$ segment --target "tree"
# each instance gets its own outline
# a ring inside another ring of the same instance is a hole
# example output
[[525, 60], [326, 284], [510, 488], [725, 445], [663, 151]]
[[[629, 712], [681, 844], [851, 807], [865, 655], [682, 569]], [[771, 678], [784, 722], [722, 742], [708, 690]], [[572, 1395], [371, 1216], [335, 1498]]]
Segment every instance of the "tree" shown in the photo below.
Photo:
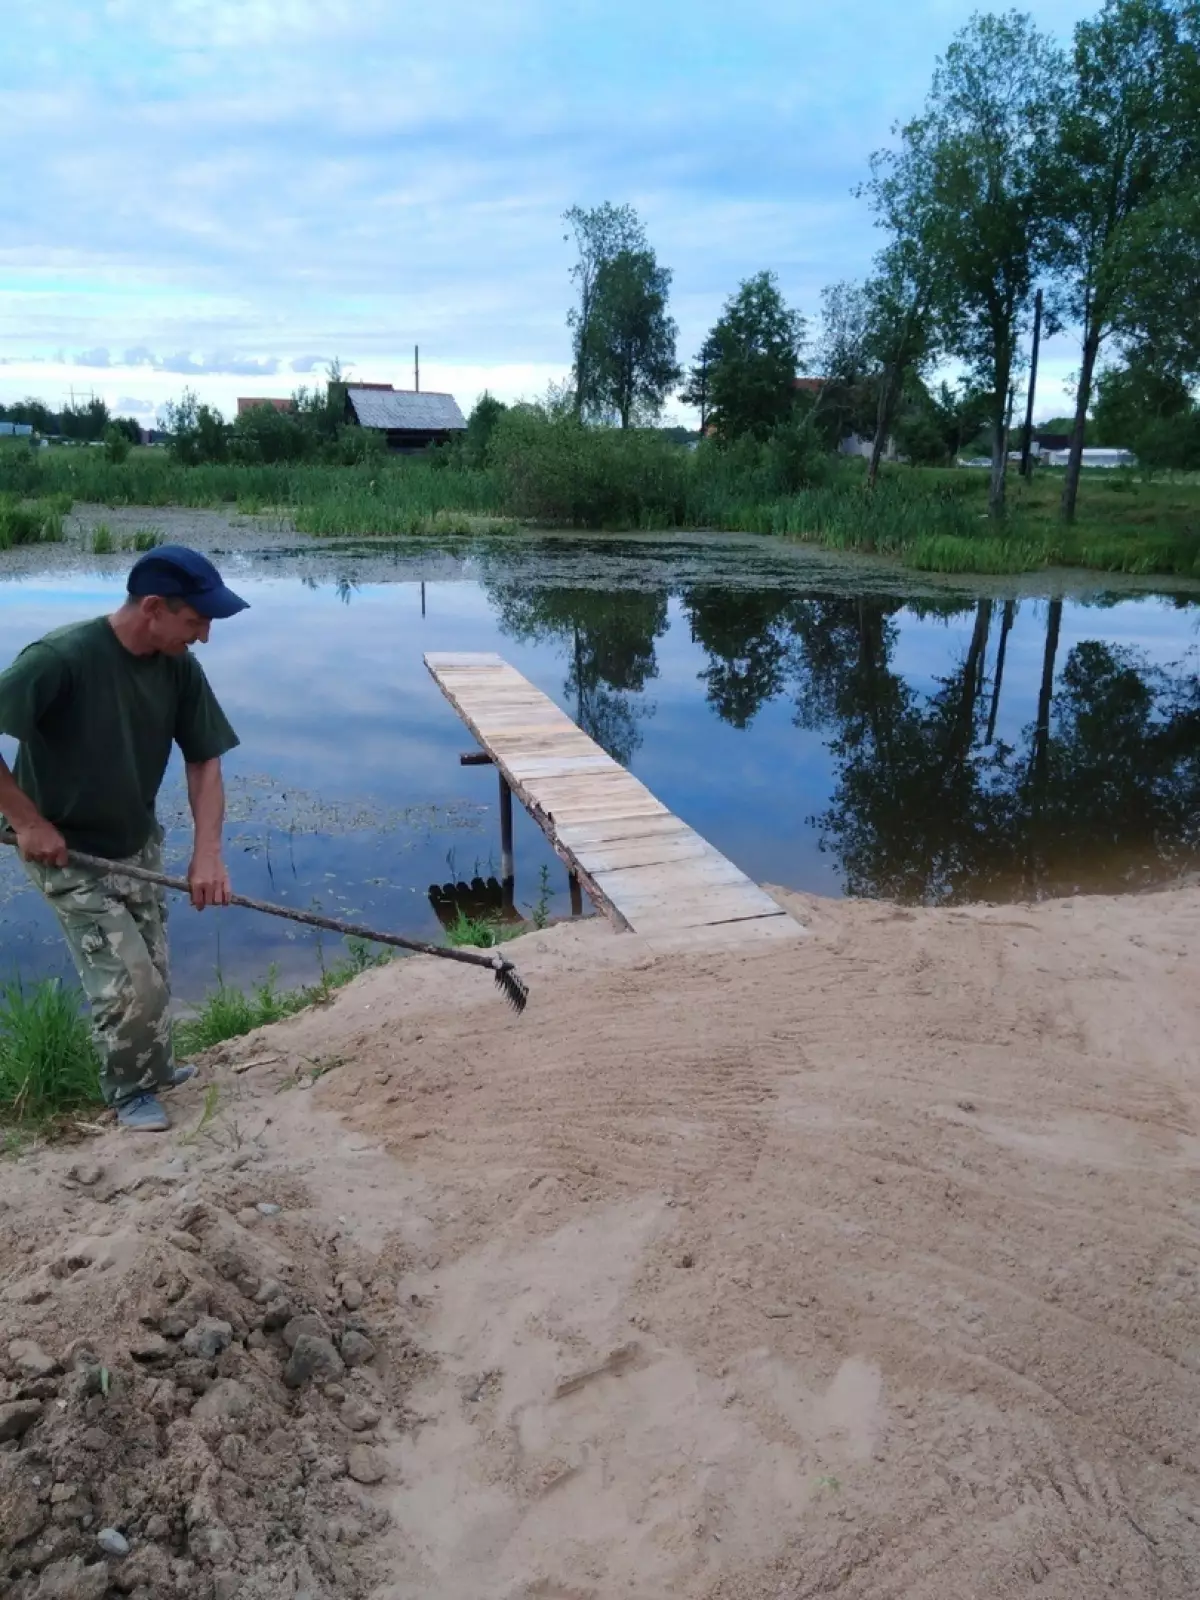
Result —
[[654, 711], [643, 697], [649, 682], [657, 676], [656, 642], [668, 629], [668, 598], [665, 590], [618, 591], [560, 588], [507, 581], [485, 582], [504, 632], [522, 641], [561, 641], [570, 663], [562, 690], [577, 724], [621, 764], [628, 765], [641, 741], [640, 721]]
[[911, 218], [894, 220], [896, 235], [891, 246], [878, 257], [876, 272], [863, 291], [865, 318], [863, 355], [878, 367], [876, 410], [873, 443], [868, 469], [868, 486], [874, 488], [905, 388], [910, 377], [919, 377], [934, 355], [937, 342], [935, 305], [936, 259]]
[[1014, 12], [1006, 16], [978, 15], [958, 34], [938, 64], [924, 113], [901, 129], [901, 150], [886, 162], [888, 215], [919, 218], [918, 238], [936, 266], [933, 276], [945, 325], [947, 352], [963, 361], [988, 396], [993, 458], [988, 508], [995, 517], [1004, 514], [1006, 478], [1008, 396], [1034, 282], [1050, 261], [1052, 176], [1064, 71], [1063, 56], [1026, 16]]
[[59, 418], [44, 402], [32, 397], [27, 397], [20, 401], [0, 406], [0, 419], [30, 425], [37, 433], [45, 435], [59, 432]]
[[509, 408], [485, 389], [473, 408], [467, 422], [465, 452], [469, 465], [482, 466], [486, 463], [492, 438], [496, 425]]
[[710, 331], [706, 337], [696, 358], [688, 373], [686, 387], [680, 392], [679, 399], [685, 404], [696, 407], [700, 414], [700, 430], [702, 434], [706, 431], [710, 412], [712, 375], [720, 354], [719, 345], [714, 332]]
[[683, 604], [689, 618], [692, 639], [703, 646], [709, 660], [701, 676], [706, 685], [706, 697], [721, 719], [738, 729], [748, 728], [762, 706], [783, 690], [791, 645], [784, 621], [791, 599], [787, 590], [754, 590], [702, 584], [683, 591]]
[[[1195, 128], [1200, 109], [1196, 22], [1200, 10], [1192, 0], [1106, 0], [1098, 17], [1080, 22], [1075, 29], [1072, 93], [1060, 126], [1058, 188], [1063, 219], [1058, 261], [1067, 286], [1070, 310], [1081, 329], [1081, 357], [1072, 440], [1062, 496], [1062, 517], [1069, 522], [1074, 519], [1094, 372], [1103, 341], [1125, 313], [1137, 321], [1136, 295], [1127, 303], [1139, 269], [1138, 256], [1128, 250], [1125, 237], [1139, 218], [1154, 217], [1163, 205], [1172, 206], [1180, 184], [1197, 158]], [[1158, 270], [1169, 281], [1174, 275], [1166, 262]]]
[[[1139, 214], [1123, 232], [1114, 253], [1123, 293], [1117, 315], [1117, 330], [1126, 351], [1193, 381], [1200, 375], [1200, 176], [1192, 175]], [[1193, 113], [1193, 126], [1200, 125], [1200, 113]]]
[[114, 422], [110, 422], [105, 431], [103, 441], [106, 458], [109, 462], [119, 465], [126, 461], [131, 449], [130, 440], [127, 433]]
[[563, 219], [572, 231], [563, 237], [568, 240], [574, 235], [579, 258], [571, 269], [578, 297], [577, 303], [568, 314], [568, 326], [572, 329], [574, 356], [574, 408], [577, 419], [596, 401], [596, 375], [592, 359], [591, 328], [601, 267], [623, 251], [639, 251], [647, 248], [643, 227], [633, 206], [605, 203], [589, 210], [576, 205], [565, 212]]
[[587, 339], [594, 408], [604, 414], [617, 414], [622, 428], [628, 428], [632, 420], [656, 421], [668, 392], [681, 375], [675, 356], [677, 326], [666, 311], [672, 272], [658, 265], [652, 249], [623, 249], [599, 264]]
[[165, 431], [170, 435], [172, 456], [182, 465], [195, 465], [208, 462], [219, 462], [228, 459], [229, 431], [219, 411], [199, 402], [194, 390], [185, 390], [179, 402], [168, 402], [164, 408]]
[[59, 420], [59, 429], [63, 436], [70, 439], [89, 442], [102, 440], [111, 420], [107, 405], [103, 399], [92, 396], [86, 403], [70, 404], [64, 407]]
[[1192, 408], [1193, 403], [1187, 383], [1174, 372], [1150, 364], [1142, 353], [1123, 365], [1108, 368], [1097, 380], [1094, 413], [1094, 436], [1097, 444], [1138, 450], [1137, 441], [1147, 426], [1186, 415]]
[[811, 363], [820, 375], [820, 383], [808, 419], [829, 450], [836, 450], [847, 434], [865, 435], [873, 430], [877, 384], [869, 345], [870, 325], [870, 303], [865, 285], [842, 281], [826, 286], [822, 291], [821, 324]]
[[839, 281], [822, 289], [820, 331], [814, 347], [813, 361], [824, 383], [835, 383], [850, 386], [861, 382], [868, 374], [870, 367], [868, 344], [870, 329], [870, 305], [865, 287], [849, 281]]
[[961, 383], [953, 389], [944, 379], [932, 399], [935, 412], [947, 454], [953, 462], [960, 455], [964, 447], [979, 436], [986, 426], [990, 410], [990, 396], [966, 383]]
[[710, 377], [711, 414], [720, 436], [727, 441], [746, 434], [764, 439], [791, 414], [795, 400], [795, 380], [805, 336], [805, 321], [800, 312], [786, 306], [774, 274], [766, 270], [744, 281], [727, 303], [710, 336], [718, 353]]

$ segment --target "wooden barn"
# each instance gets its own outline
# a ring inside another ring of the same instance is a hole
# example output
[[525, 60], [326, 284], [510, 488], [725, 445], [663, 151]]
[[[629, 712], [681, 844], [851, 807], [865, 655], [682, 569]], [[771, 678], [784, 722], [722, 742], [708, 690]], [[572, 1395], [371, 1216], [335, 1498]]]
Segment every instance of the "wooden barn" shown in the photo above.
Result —
[[466, 422], [454, 397], [449, 394], [419, 391], [397, 391], [389, 385], [371, 384], [349, 384], [346, 388], [346, 419], [348, 423], [380, 431], [385, 435], [389, 449], [397, 451], [419, 451], [432, 444], [443, 443], [466, 430]]

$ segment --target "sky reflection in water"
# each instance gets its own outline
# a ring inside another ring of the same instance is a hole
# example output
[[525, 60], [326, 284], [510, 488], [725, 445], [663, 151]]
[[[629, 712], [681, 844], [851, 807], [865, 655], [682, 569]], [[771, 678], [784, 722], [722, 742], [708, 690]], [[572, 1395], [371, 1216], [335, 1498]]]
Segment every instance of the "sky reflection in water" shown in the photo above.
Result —
[[[424, 650], [497, 650], [573, 715], [664, 802], [756, 879], [826, 894], [879, 894], [926, 902], [1145, 887], [1195, 868], [1200, 850], [1200, 702], [1196, 674], [1199, 607], [1153, 596], [1096, 604], [858, 595], [828, 584], [825, 571], [747, 587], [678, 581], [658, 551], [635, 588], [624, 566], [605, 589], [605, 553], [581, 542], [545, 583], [489, 552], [475, 581], [427, 582], [423, 617], [419, 583], [338, 583], [334, 557], [316, 586], [257, 565], [236, 579], [254, 609], [215, 630], [200, 657], [243, 742], [228, 760], [230, 869], [241, 891], [431, 938], [439, 929], [426, 894], [430, 884], [497, 870], [496, 777], [457, 762], [472, 740], [421, 665]], [[197, 916], [180, 902], [171, 923], [179, 993], [198, 996], [217, 972], [248, 982], [276, 964], [285, 983], [310, 979], [339, 944], [241, 911]], [[51, 627], [112, 608], [120, 584], [58, 574], [0, 586], [0, 662]], [[0, 968], [29, 977], [68, 970], [52, 917], [9, 856], [0, 861]], [[534, 902], [545, 866], [556, 912], [567, 911], [565, 872], [518, 807], [517, 902]], [[179, 772], [173, 768], [162, 803], [173, 869], [183, 870], [190, 842]]]

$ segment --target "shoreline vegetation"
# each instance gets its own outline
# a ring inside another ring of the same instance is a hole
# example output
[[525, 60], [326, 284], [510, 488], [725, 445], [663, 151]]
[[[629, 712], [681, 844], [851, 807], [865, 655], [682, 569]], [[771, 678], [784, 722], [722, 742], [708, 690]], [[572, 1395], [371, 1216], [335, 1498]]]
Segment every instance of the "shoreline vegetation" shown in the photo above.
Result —
[[349, 465], [309, 463], [182, 465], [160, 448], [134, 449], [120, 462], [86, 446], [48, 449], [0, 447], [0, 548], [62, 540], [64, 518], [74, 501], [111, 506], [233, 508], [248, 516], [272, 515], [315, 539], [499, 534], [519, 524], [608, 532], [698, 529], [761, 534], [892, 559], [919, 571], [1007, 575], [1068, 566], [1133, 575], [1200, 577], [1200, 476], [1113, 469], [1084, 473], [1075, 522], [1058, 520], [1062, 471], [1039, 466], [1030, 482], [1012, 474], [1005, 518], [988, 517], [989, 474], [969, 467], [885, 466], [874, 490], [867, 489], [865, 463], [816, 451], [798, 429], [796, 439], [744, 440], [726, 448], [706, 440], [689, 447], [656, 430], [593, 428], [529, 407], [508, 412], [477, 459], [458, 444], [399, 459], [380, 455]]
[[[16, 978], [0, 988], [0, 1155], [18, 1152], [31, 1137], [70, 1127], [72, 1121], [86, 1120], [103, 1109], [99, 1079], [99, 1062], [92, 1040], [84, 997], [77, 985], [52, 978], [28, 985]], [[319, 981], [283, 990], [273, 968], [261, 982], [243, 988], [219, 974], [202, 1001], [174, 1022], [174, 1042], [177, 1059], [186, 1060], [227, 1041], [330, 1002], [335, 993], [364, 972], [395, 960], [394, 952], [348, 938], [343, 956], [323, 967]], [[491, 948], [534, 927], [546, 926], [545, 888], [529, 924], [504, 925], [494, 918], [460, 915], [444, 932], [448, 945]]]
[[[50, 978], [31, 985], [14, 980], [0, 990], [0, 1155], [20, 1148], [26, 1138], [103, 1109], [99, 1083], [99, 1063], [92, 1040], [82, 991], [75, 985]], [[216, 1045], [323, 1004], [357, 975], [393, 960], [392, 952], [375, 949], [359, 940], [348, 940], [345, 955], [323, 969], [318, 982], [282, 990], [273, 969], [262, 982], [244, 989], [227, 981], [222, 974], [200, 1003], [176, 1021], [174, 1031], [176, 1056], [183, 1061]]]

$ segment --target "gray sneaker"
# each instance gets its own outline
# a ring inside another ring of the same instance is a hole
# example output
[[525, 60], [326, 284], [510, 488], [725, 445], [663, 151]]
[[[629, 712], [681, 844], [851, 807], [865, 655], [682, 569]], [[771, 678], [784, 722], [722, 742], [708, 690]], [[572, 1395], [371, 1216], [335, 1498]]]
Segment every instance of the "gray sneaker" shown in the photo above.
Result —
[[198, 1069], [193, 1065], [183, 1065], [173, 1069], [171, 1077], [166, 1081], [155, 1086], [160, 1091], [166, 1091], [178, 1087], [194, 1078]]
[[117, 1120], [120, 1125], [133, 1131], [160, 1132], [169, 1130], [169, 1120], [157, 1098], [152, 1093], [143, 1092], [121, 1103], [117, 1108]]

